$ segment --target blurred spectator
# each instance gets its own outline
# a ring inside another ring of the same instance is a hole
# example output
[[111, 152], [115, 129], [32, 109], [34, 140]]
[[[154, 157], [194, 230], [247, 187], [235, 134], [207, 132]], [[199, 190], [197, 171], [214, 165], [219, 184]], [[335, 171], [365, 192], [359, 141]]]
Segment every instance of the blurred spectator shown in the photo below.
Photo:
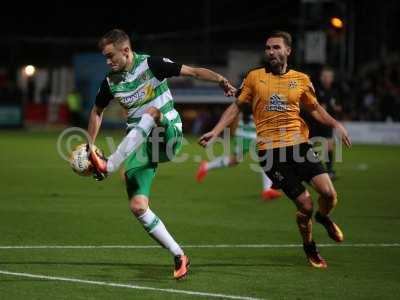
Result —
[[351, 115], [351, 120], [372, 121], [393, 121], [400, 122], [400, 61], [398, 58], [384, 63], [376, 62], [370, 64], [366, 66], [360, 71], [360, 75], [354, 83], [354, 88], [352, 92], [355, 96], [354, 111]]
[[372, 120], [370, 121], [378, 120], [380, 115], [376, 88], [376, 84], [373, 78], [367, 78], [361, 86], [362, 92], [361, 101], [361, 105], [358, 110], [358, 119], [362, 121], [367, 120]]
[[70, 122], [72, 126], [75, 126], [80, 127], [81, 125], [81, 115], [82, 107], [81, 98], [80, 94], [76, 91], [73, 91], [68, 94], [67, 99], [67, 103], [70, 114]]
[[[323, 66], [320, 72], [319, 79], [315, 87], [318, 101], [323, 108], [335, 119], [343, 119], [343, 93], [341, 89], [341, 84], [338, 84], [335, 79], [335, 72], [330, 66]], [[301, 115], [307, 123], [310, 130], [310, 138], [317, 137], [322, 137], [326, 139], [327, 143], [327, 152], [328, 156], [325, 162], [326, 169], [331, 179], [335, 179], [335, 172], [333, 168], [334, 159], [333, 154], [334, 144], [333, 133], [333, 129], [316, 121], [306, 110], [302, 110]]]
[[400, 94], [399, 67], [394, 66], [385, 70], [384, 78], [382, 84], [382, 96], [381, 109], [383, 116], [384, 121], [400, 121], [399, 115], [400, 101]]

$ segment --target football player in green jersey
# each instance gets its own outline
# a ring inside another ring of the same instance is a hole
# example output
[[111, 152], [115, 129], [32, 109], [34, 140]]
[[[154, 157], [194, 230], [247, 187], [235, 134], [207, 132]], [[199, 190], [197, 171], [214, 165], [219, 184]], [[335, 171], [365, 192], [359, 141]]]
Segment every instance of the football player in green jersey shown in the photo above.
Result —
[[94, 151], [90, 151], [90, 159], [95, 168], [98, 179], [103, 179], [105, 175], [116, 171], [124, 161], [127, 192], [130, 202], [130, 208], [133, 214], [151, 236], [174, 256], [175, 267], [173, 275], [175, 279], [181, 279], [187, 275], [189, 263], [189, 259], [178, 244], [167, 230], [160, 218], [149, 208], [149, 200], [151, 187], [156, 171], [159, 162], [170, 161], [179, 152], [182, 142], [182, 122], [178, 112], [174, 108], [173, 98], [167, 83], [167, 78], [174, 76], [188, 76], [202, 80], [214, 82], [222, 88], [226, 96], [233, 96], [236, 90], [223, 76], [205, 68], [196, 68], [174, 62], [166, 58], [139, 54], [133, 51], [128, 35], [123, 30], [115, 29], [105, 34], [99, 41], [99, 47], [108, 65], [111, 69], [103, 81], [96, 97], [96, 102], [90, 114], [88, 129], [91, 144], [93, 144], [101, 126], [103, 111], [111, 101], [117, 101], [127, 112], [127, 134], [115, 151], [108, 159], [101, 157]]

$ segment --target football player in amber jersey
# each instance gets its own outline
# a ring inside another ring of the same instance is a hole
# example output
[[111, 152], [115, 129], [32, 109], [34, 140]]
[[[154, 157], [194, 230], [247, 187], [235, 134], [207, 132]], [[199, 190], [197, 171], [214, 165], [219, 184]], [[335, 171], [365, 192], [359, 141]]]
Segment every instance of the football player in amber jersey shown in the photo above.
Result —
[[310, 194], [303, 184], [304, 181], [310, 183], [319, 195], [318, 199], [319, 207], [315, 215], [316, 221], [324, 226], [331, 238], [337, 242], [342, 242], [344, 237], [338, 225], [333, 222], [329, 216], [337, 201], [337, 196], [334, 186], [319, 160], [308, 143], [308, 127], [300, 116], [300, 105], [308, 110], [313, 118], [322, 123], [335, 129], [341, 137], [346, 146], [350, 147], [351, 143], [347, 130], [327, 113], [317, 102], [314, 89], [309, 77], [305, 74], [288, 68], [287, 60], [291, 52], [292, 37], [288, 32], [277, 31], [269, 35], [265, 44], [266, 65], [249, 71], [237, 93], [237, 100], [227, 108], [217, 125], [212, 130], [201, 137], [199, 143], [204, 147], [222, 132], [239, 114], [241, 106], [247, 105], [251, 106], [257, 134], [258, 155], [260, 160], [260, 164], [276, 186], [281, 188], [289, 198], [293, 201], [297, 208], [296, 219], [303, 242], [303, 248], [309, 262], [313, 267], [326, 268], [328, 263], [320, 256], [312, 236], [312, 224], [313, 202]]

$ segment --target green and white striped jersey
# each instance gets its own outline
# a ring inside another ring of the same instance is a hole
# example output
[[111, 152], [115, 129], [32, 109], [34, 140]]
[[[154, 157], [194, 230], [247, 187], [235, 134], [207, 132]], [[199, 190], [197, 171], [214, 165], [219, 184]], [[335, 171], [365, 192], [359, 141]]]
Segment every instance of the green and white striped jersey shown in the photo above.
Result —
[[252, 114], [247, 118], [249, 119], [245, 121], [242, 113], [241, 112], [239, 121], [238, 126], [236, 129], [235, 134], [236, 137], [240, 137], [246, 139], [250, 139], [255, 140], [256, 138], [256, 130]]
[[182, 122], [178, 113], [174, 108], [173, 98], [167, 83], [167, 78], [180, 75], [181, 65], [173, 62], [169, 59], [134, 53], [134, 65], [130, 71], [110, 72], [103, 81], [96, 98], [96, 106], [105, 107], [113, 99], [119, 102], [120, 105], [127, 110], [127, 126], [130, 128], [137, 124], [147, 108], [152, 106], [158, 108], [168, 120], [170, 120], [178, 129], [182, 131]]

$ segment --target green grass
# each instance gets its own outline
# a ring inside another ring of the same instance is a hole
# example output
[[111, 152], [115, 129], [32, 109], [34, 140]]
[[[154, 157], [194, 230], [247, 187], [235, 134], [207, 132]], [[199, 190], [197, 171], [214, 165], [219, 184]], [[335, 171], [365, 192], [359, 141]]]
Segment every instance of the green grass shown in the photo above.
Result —
[[[272, 299], [396, 299], [400, 293], [400, 247], [324, 247], [320, 250], [330, 266], [327, 270], [313, 269], [307, 265], [301, 247], [288, 248], [190, 248], [186, 250], [192, 260], [191, 275], [184, 281], [176, 282], [171, 278], [172, 260], [168, 252], [160, 248], [142, 249], [0, 249], [0, 271], [35, 274], [160, 288]], [[0, 146], [0, 246], [37, 245], [155, 245], [129, 211], [124, 185], [117, 173], [103, 182], [77, 176], [58, 155], [56, 149], [57, 133], [29, 133], [21, 131], [2, 131]], [[212, 172], [201, 186], [193, 180], [197, 165], [192, 159], [182, 164], [167, 163], [160, 166], [153, 188], [151, 206], [182, 245], [245, 244], [299, 244], [300, 240], [294, 218], [295, 210], [293, 204], [286, 198], [270, 203], [260, 201], [261, 182], [258, 174], [249, 170], [249, 160], [233, 169]], [[396, 193], [399, 186], [400, 148], [392, 146], [356, 146], [343, 152], [344, 162], [335, 166], [340, 177], [335, 183], [339, 196], [339, 204], [333, 215], [344, 231], [347, 244], [362, 243], [399, 243], [400, 217], [400, 202]], [[0, 274], [0, 299], [197, 299], [202, 297], [162, 292], [57, 281]], [[319, 244], [333, 243], [319, 225], [314, 226], [315, 239]], [[191, 144], [183, 148], [187, 154], [204, 156], [204, 151], [191, 140]], [[98, 142], [105, 149], [105, 139]]]

